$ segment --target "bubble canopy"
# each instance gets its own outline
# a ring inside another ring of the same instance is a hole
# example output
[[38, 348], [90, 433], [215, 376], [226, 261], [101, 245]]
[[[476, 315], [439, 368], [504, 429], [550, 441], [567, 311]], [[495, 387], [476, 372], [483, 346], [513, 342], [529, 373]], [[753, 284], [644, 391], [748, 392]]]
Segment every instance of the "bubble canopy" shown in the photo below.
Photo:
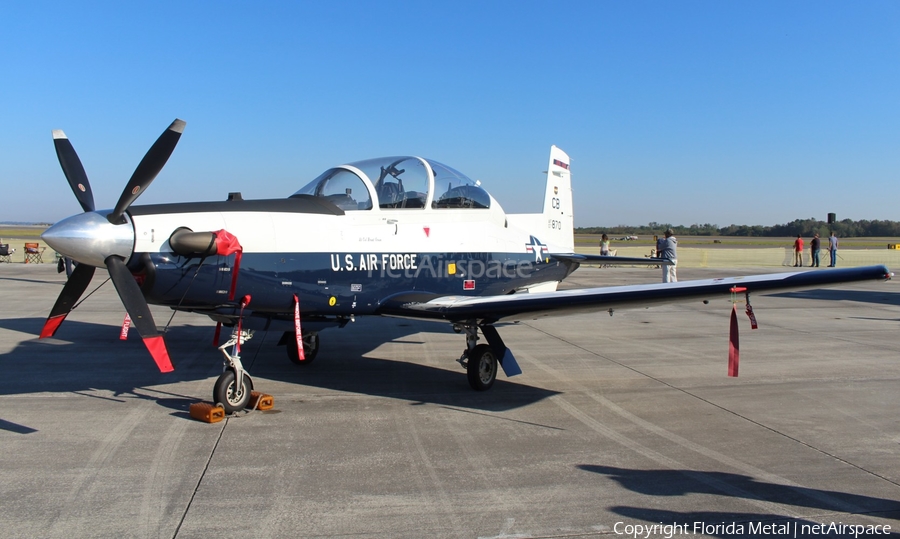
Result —
[[308, 195], [324, 198], [345, 211], [357, 211], [370, 210], [376, 207], [380, 209], [486, 209], [490, 207], [491, 198], [480, 184], [451, 167], [430, 159], [406, 156], [378, 158], [355, 162], [328, 169], [291, 196]]

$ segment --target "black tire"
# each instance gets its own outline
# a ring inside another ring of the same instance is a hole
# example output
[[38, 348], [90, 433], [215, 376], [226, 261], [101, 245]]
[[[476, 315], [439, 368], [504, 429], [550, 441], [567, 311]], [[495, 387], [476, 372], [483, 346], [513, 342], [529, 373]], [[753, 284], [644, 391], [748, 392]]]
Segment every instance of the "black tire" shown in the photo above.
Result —
[[250, 377], [244, 372], [241, 393], [235, 394], [235, 384], [236, 378], [235, 373], [232, 369], [228, 369], [220, 375], [215, 383], [213, 391], [213, 398], [214, 402], [222, 405], [226, 413], [229, 414], [242, 410], [248, 405], [253, 387]]
[[491, 388], [496, 378], [498, 365], [497, 358], [490, 346], [485, 344], [481, 344], [476, 346], [469, 354], [467, 361], [467, 376], [470, 386], [477, 391], [485, 391]]
[[294, 340], [290, 340], [285, 344], [288, 357], [295, 365], [309, 365], [316, 357], [319, 350], [319, 337], [317, 333], [303, 335], [303, 343], [305, 360], [300, 360], [296, 345]]

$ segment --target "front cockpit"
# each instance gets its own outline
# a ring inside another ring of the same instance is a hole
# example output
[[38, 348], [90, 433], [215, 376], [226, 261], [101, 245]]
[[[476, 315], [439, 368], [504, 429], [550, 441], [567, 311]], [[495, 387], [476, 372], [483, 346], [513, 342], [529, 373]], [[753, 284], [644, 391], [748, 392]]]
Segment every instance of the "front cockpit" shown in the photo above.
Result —
[[433, 160], [416, 157], [387, 157], [355, 162], [329, 169], [294, 194], [322, 197], [345, 211], [353, 211], [405, 209], [488, 209], [491, 205], [491, 197], [479, 184], [456, 170]]
[[324, 198], [344, 211], [370, 210], [372, 206], [372, 198], [362, 179], [352, 171], [341, 167], [337, 167], [328, 170], [291, 196], [308, 195]]

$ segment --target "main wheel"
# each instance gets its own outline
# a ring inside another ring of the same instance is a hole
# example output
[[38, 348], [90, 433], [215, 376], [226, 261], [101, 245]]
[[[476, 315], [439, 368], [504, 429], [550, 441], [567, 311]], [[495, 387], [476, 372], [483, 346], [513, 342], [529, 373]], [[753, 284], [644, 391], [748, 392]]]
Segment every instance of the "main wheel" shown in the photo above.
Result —
[[214, 386], [213, 393], [213, 399], [215, 403], [220, 403], [223, 407], [226, 413], [230, 414], [245, 408], [249, 402], [252, 389], [252, 381], [248, 375], [244, 372], [243, 381], [240, 391], [235, 391], [236, 381], [235, 373], [232, 369], [228, 369], [218, 378]]
[[485, 391], [491, 388], [496, 378], [498, 362], [496, 356], [490, 346], [485, 344], [475, 346], [469, 354], [467, 362], [467, 376], [470, 386], [477, 391]]
[[296, 345], [294, 340], [291, 340], [285, 344], [289, 359], [295, 364], [300, 365], [307, 365], [313, 361], [317, 355], [319, 348], [319, 337], [317, 333], [309, 333], [304, 335], [302, 340], [305, 359], [300, 360]]

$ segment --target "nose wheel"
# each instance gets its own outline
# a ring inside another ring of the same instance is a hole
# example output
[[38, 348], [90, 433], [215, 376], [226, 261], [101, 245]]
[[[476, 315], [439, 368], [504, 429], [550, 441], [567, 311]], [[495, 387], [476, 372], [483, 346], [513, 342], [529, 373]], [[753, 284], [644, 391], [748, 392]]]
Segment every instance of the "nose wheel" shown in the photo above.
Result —
[[253, 387], [251, 378], [246, 373], [242, 373], [243, 380], [239, 386], [236, 382], [237, 378], [234, 370], [228, 369], [221, 374], [215, 383], [213, 391], [213, 401], [222, 405], [226, 413], [229, 414], [242, 410], [247, 407], [251, 397], [251, 392]]

